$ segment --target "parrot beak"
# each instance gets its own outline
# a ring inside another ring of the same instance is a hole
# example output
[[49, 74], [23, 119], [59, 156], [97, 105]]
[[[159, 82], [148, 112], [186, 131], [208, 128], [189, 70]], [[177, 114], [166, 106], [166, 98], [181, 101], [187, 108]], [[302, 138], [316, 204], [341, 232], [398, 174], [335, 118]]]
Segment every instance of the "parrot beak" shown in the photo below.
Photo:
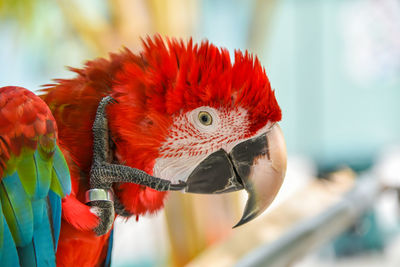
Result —
[[186, 182], [187, 186], [185, 190], [186, 192], [211, 194], [216, 193], [225, 193], [240, 190], [244, 188], [248, 194], [248, 198], [241, 220], [233, 227], [236, 227], [248, 222], [259, 215], [270, 205], [277, 194], [283, 182], [286, 170], [286, 148], [282, 132], [277, 122], [265, 133], [237, 144], [229, 153], [222, 149], [218, 150], [210, 155], [199, 164], [189, 176]]
[[269, 132], [253, 139], [248, 140], [235, 146], [230, 153], [233, 162], [239, 175], [242, 179], [244, 187], [248, 194], [248, 199], [241, 219], [234, 227], [234, 228], [250, 221], [259, 215], [271, 204], [278, 192], [283, 182], [286, 171], [287, 159], [285, 143], [282, 132], [278, 124], [275, 124]]

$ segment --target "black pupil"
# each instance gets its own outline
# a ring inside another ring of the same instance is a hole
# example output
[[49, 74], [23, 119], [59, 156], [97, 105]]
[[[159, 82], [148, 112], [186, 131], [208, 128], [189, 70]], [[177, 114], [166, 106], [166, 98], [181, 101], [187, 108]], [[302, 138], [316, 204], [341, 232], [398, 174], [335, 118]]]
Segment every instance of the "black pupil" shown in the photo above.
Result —
[[204, 114], [200, 116], [202, 117], [201, 118], [202, 122], [207, 123], [209, 120], [208, 116]]

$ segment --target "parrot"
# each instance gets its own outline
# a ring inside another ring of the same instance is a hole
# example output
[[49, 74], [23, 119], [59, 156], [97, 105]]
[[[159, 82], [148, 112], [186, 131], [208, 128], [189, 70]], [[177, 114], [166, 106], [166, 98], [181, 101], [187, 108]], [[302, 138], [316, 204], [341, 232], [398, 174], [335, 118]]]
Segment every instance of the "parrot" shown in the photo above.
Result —
[[[31, 260], [39, 262], [36, 266], [43, 266], [43, 259], [31, 259], [37, 242], [46, 243], [48, 255], [46, 261], [59, 266], [109, 266], [113, 239], [113, 223], [116, 216], [129, 217], [155, 213], [163, 208], [168, 191], [208, 194], [221, 194], [244, 189], [249, 194], [242, 217], [235, 227], [248, 222], [258, 216], [272, 203], [284, 180], [286, 169], [286, 148], [284, 138], [278, 123], [283, 116], [265, 70], [257, 57], [247, 51], [235, 50], [232, 58], [227, 49], [218, 47], [206, 40], [196, 44], [191, 38], [187, 41], [156, 35], [142, 39], [142, 50], [136, 53], [124, 48], [106, 58], [99, 58], [86, 62], [83, 68], [69, 68], [76, 75], [71, 79], [57, 79], [51, 84], [45, 84], [39, 97], [21, 87], [5, 87], [0, 89], [0, 174], [2, 186], [0, 190], [3, 241], [0, 245], [0, 252], [11, 258], [16, 255], [21, 266], [33, 266], [26, 263]], [[14, 214], [8, 215], [11, 196], [25, 202], [33, 215], [27, 219], [18, 217], [19, 211], [25, 216], [25, 210], [20, 211], [17, 202]], [[14, 225], [21, 220], [29, 222], [29, 235], [24, 239], [20, 237], [26, 226]], [[18, 186], [16, 193], [8, 189], [7, 182], [12, 179]], [[5, 245], [13, 240], [12, 253], [4, 252]], [[28, 172], [37, 173], [30, 181], [22, 175]], [[28, 257], [23, 253], [27, 245], [30, 250]], [[39, 238], [45, 236], [48, 240], [36, 240], [36, 230]], [[45, 164], [45, 175], [38, 162]], [[47, 181], [41, 191], [42, 179]], [[32, 167], [32, 157], [36, 168]]]

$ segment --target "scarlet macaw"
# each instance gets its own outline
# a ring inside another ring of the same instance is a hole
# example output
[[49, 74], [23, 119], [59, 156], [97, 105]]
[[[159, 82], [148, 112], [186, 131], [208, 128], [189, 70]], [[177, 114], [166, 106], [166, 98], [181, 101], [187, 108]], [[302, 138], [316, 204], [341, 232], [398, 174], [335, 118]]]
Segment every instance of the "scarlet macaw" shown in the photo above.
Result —
[[[14, 158], [19, 160], [24, 153], [12, 149], [9, 139], [12, 135], [20, 148], [31, 147], [30, 154], [39, 155], [41, 150], [47, 152], [47, 172], [51, 172], [51, 185], [40, 196], [42, 204], [61, 197], [68, 193], [67, 172], [59, 146], [65, 157], [71, 177], [71, 192], [62, 199], [62, 218], [56, 258], [58, 266], [99, 266], [107, 264], [110, 241], [110, 228], [115, 217], [114, 212], [119, 216], [129, 217], [152, 213], [162, 208], [166, 193], [152, 189], [168, 190], [173, 188], [196, 193], [221, 193], [244, 189], [250, 194], [240, 225], [259, 215], [271, 203], [282, 184], [286, 168], [286, 153], [282, 134], [277, 123], [281, 118], [281, 112], [264, 70], [257, 59], [247, 53], [235, 52], [233, 64], [227, 51], [204, 41], [200, 45], [174, 40], [164, 40], [158, 35], [143, 42], [143, 51], [136, 55], [126, 48], [118, 54], [110, 54], [110, 59], [98, 59], [87, 62], [83, 69], [70, 68], [78, 75], [74, 79], [56, 80], [57, 84], [47, 85], [41, 97], [50, 109], [51, 113], [39, 99], [21, 88], [11, 87], [2, 88], [0, 100], [0, 164], [3, 184], [16, 174], [10, 164]], [[26, 123], [25, 115], [32, 121], [46, 121], [47, 132], [41, 127], [17, 127], [12, 133], [9, 125]], [[25, 186], [20, 176], [22, 186], [18, 190], [25, 191], [35, 212], [35, 198], [28, 194], [32, 188]], [[131, 183], [130, 177], [137, 175], [143, 169], [146, 182]], [[42, 114], [33, 109], [25, 110], [29, 102], [37, 102]], [[16, 110], [9, 109], [8, 101], [20, 101]], [[32, 143], [19, 143], [23, 135], [33, 139]], [[4, 197], [8, 194], [0, 191], [3, 211], [6, 215]], [[6, 216], [3, 226], [15, 227]], [[50, 219], [46, 225], [48, 230], [57, 220]], [[52, 245], [57, 244], [57, 232], [52, 235]], [[3, 240], [12, 240], [8, 232], [4, 231]], [[48, 121], [53, 122], [51, 112], [57, 124], [51, 128]], [[45, 212], [53, 209], [43, 209], [42, 217], [47, 217]], [[20, 100], [22, 95], [30, 95], [24, 101]], [[20, 264], [25, 256], [19, 254]], [[13, 233], [14, 244], [19, 244]], [[58, 126], [58, 142], [55, 141]], [[12, 117], [9, 113], [20, 114]]]

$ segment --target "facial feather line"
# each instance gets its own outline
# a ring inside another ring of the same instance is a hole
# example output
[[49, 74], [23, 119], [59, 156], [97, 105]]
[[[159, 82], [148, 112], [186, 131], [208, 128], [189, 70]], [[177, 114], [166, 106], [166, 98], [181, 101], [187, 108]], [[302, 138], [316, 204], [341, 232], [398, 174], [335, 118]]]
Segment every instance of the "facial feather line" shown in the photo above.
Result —
[[[243, 108], [212, 108], [203, 106], [188, 112], [179, 114], [173, 119], [173, 123], [169, 130], [169, 134], [166, 140], [160, 148], [160, 157], [156, 159], [153, 171], [155, 176], [175, 182], [181, 180], [185, 181], [189, 175], [197, 165], [209, 155], [221, 148], [229, 152], [235, 145], [248, 136], [248, 127], [249, 125], [247, 111]], [[199, 125], [197, 114], [202, 111], [206, 111], [213, 115], [213, 123], [209, 126]]]

